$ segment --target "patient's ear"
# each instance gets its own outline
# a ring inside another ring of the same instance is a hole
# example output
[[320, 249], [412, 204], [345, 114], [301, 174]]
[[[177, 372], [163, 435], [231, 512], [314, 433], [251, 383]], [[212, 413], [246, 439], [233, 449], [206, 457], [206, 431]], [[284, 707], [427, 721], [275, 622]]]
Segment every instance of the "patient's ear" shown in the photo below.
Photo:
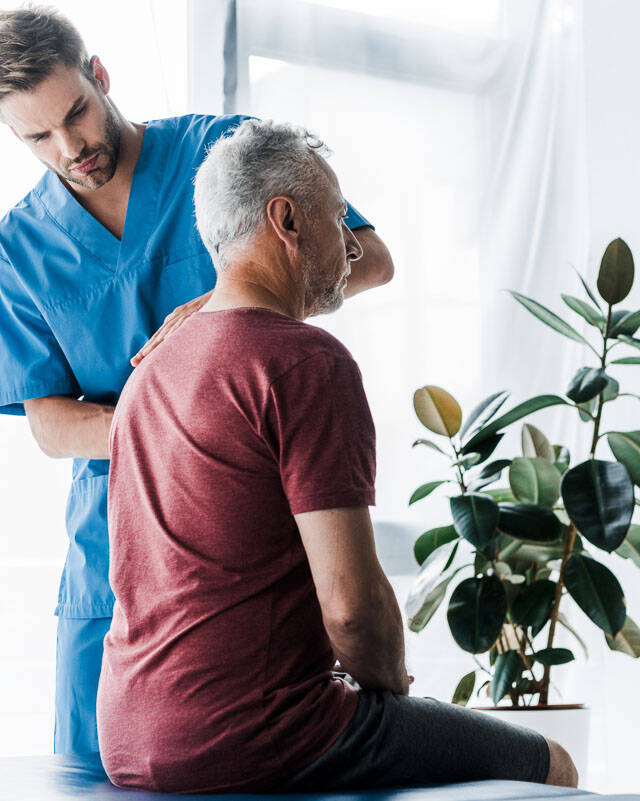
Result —
[[274, 232], [286, 247], [297, 247], [299, 235], [295, 204], [291, 198], [284, 196], [278, 196], [271, 199], [267, 205], [266, 209], [267, 219]]

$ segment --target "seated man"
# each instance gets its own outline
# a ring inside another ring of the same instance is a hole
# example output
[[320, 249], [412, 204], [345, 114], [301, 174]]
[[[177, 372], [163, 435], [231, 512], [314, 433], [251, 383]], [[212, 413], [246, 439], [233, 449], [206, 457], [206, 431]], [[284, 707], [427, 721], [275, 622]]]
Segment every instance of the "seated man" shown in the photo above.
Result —
[[[347, 350], [330, 334], [303, 322], [308, 316], [338, 309], [359, 244], [342, 220], [346, 209], [337, 179], [321, 155], [321, 144], [292, 126], [250, 120], [215, 145], [197, 174], [195, 194], [198, 230], [220, 270], [217, 287], [208, 303], [138, 367], [125, 386], [112, 422], [109, 496], [110, 578], [117, 600], [105, 647], [98, 697], [99, 740], [104, 767], [115, 785], [169, 792], [308, 790], [373, 787], [495, 778], [574, 783], [575, 771], [565, 750], [536, 733], [432, 698], [409, 698], [401, 617], [396, 599], [376, 557], [368, 506], [374, 503], [375, 432], [358, 368]], [[362, 690], [333, 674], [336, 658]]]

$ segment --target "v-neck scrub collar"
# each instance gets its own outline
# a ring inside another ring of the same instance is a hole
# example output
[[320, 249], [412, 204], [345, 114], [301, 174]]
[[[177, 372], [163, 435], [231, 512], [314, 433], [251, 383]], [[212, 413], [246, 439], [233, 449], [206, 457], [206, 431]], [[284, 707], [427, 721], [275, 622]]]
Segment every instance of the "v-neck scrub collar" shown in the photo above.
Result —
[[171, 137], [166, 129], [159, 128], [156, 120], [146, 123], [141, 150], [133, 173], [123, 233], [121, 241], [96, 219], [68, 190], [56, 174], [48, 170], [34, 191], [48, 214], [59, 227], [94, 257], [114, 272], [117, 272], [119, 262], [126, 262], [136, 250], [143, 249], [153, 230], [161, 193], [162, 174]]

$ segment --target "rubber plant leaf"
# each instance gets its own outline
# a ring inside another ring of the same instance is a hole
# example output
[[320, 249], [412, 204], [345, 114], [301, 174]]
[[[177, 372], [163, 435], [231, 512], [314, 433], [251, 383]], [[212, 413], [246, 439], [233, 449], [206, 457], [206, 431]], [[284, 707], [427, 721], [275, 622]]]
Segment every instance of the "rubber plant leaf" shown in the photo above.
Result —
[[623, 541], [629, 528], [634, 508], [634, 490], [632, 480], [626, 467], [619, 462], [589, 459], [566, 472], [563, 477], [561, 487], [563, 501], [567, 513], [582, 535], [595, 546], [609, 552], [615, 550]]
[[609, 243], [603, 255], [597, 280], [597, 286], [599, 294], [608, 304], [613, 305], [622, 301], [630, 292], [634, 279], [634, 262], [630, 248], [624, 240], [618, 238]]
[[415, 391], [413, 400], [415, 412], [421, 423], [428, 429], [443, 436], [452, 437], [459, 431], [462, 417], [462, 411], [457, 401], [445, 390], [436, 386], [425, 386]]
[[623, 628], [626, 617], [626, 605], [622, 589], [617, 579], [609, 569], [593, 558], [580, 554], [574, 554], [566, 561], [562, 574], [566, 588], [576, 603], [597, 626], [614, 637]]

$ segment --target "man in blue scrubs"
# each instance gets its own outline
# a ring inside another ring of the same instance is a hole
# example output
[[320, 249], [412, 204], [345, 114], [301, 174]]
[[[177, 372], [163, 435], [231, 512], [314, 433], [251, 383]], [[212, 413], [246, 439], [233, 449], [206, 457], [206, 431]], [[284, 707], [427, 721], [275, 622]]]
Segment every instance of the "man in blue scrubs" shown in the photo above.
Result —
[[[192, 180], [210, 145], [245, 117], [189, 115], [138, 124], [125, 119], [109, 97], [109, 75], [97, 56], [89, 58], [79, 34], [66, 19], [46, 9], [33, 8], [0, 13], [0, 117], [47, 168], [40, 182], [0, 221], [0, 413], [25, 414], [42, 451], [54, 458], [73, 458], [72, 481], [65, 518], [70, 544], [59, 590], [54, 751], [62, 754], [98, 751], [95, 705], [104, 636], [109, 627], [114, 599], [108, 581], [107, 492], [109, 465], [108, 436], [113, 410], [134, 363], [208, 300], [216, 280], [214, 266], [195, 228]], [[388, 251], [365, 218], [350, 206], [346, 222], [356, 233], [365, 254], [353, 267], [346, 296], [389, 281], [394, 271]]]

